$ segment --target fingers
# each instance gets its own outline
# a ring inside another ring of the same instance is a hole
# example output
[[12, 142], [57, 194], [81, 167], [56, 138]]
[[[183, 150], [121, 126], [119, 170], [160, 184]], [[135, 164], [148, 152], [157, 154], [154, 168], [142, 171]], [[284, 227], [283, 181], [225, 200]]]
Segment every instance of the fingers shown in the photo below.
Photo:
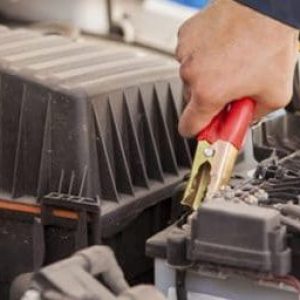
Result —
[[219, 107], [219, 109], [213, 108], [209, 106], [201, 105], [197, 100], [192, 98], [189, 102], [184, 111], [180, 119], [179, 124], [179, 133], [183, 136], [187, 137], [191, 137], [196, 135], [210, 123], [214, 116], [215, 116], [221, 111], [223, 107]]
[[210, 95], [211, 90], [206, 83], [203, 77], [198, 73], [199, 69], [195, 67], [197, 65], [192, 55], [189, 55], [182, 63], [180, 69], [180, 75], [184, 83], [184, 98], [187, 103], [187, 105], [179, 121], [179, 131], [182, 136], [191, 137], [196, 135], [210, 123], [211, 119], [221, 111], [224, 105], [218, 105], [218, 100]]

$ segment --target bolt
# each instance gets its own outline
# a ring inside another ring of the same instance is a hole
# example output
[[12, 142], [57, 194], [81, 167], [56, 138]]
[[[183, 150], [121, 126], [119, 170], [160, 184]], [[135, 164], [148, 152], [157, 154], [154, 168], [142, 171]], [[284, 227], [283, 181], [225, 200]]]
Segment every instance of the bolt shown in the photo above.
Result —
[[215, 150], [213, 148], [209, 147], [207, 148], [205, 148], [204, 151], [204, 155], [209, 158], [214, 156], [215, 152]]

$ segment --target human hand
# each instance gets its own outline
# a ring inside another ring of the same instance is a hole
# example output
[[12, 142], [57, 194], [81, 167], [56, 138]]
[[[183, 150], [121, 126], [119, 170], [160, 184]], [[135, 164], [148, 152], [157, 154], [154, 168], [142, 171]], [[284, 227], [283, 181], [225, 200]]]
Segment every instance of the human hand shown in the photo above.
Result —
[[183, 24], [179, 31], [178, 44], [176, 55], [181, 65], [180, 74], [185, 86], [185, 97], [188, 103], [181, 117], [179, 124], [179, 132], [185, 136], [193, 136], [210, 123], [211, 119], [221, 111], [225, 105], [236, 99], [242, 98], [246, 96], [256, 100], [256, 107], [255, 118], [258, 119], [270, 112], [287, 105], [291, 98], [293, 87], [293, 78], [298, 52], [298, 30], [270, 18], [232, 0], [216, 0], [206, 9], [198, 13]]

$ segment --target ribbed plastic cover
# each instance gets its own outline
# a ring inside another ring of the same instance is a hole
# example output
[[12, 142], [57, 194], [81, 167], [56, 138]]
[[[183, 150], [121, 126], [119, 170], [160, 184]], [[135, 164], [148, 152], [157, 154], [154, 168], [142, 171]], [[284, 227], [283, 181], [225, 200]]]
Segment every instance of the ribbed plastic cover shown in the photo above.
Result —
[[189, 170], [191, 163], [191, 155], [188, 143], [177, 134], [177, 121], [182, 105], [182, 87], [177, 75], [177, 66], [167, 59], [123, 46], [112, 46], [111, 43], [79, 41], [75, 42], [60, 36], [44, 36], [36, 32], [23, 29], [12, 30], [0, 26], [0, 78], [1, 82], [0, 97], [0, 189], [11, 199], [29, 196], [40, 197], [53, 192], [92, 197], [99, 196], [102, 201], [102, 210], [104, 214], [114, 211], [116, 207], [132, 204], [138, 210], [170, 196], [173, 188]]

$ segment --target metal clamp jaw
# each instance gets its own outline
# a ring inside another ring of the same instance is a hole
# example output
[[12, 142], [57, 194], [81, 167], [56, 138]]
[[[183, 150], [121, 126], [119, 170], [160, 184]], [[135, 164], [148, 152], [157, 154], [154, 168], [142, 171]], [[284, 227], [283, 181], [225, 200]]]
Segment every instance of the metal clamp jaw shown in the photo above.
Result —
[[195, 211], [200, 207], [202, 200], [211, 198], [216, 191], [227, 185], [230, 179], [239, 150], [243, 144], [246, 133], [252, 121], [255, 107], [255, 102], [249, 98], [244, 98], [230, 104], [218, 115], [211, 122], [198, 136], [198, 144], [189, 180], [183, 197], [182, 204], [190, 206]]

